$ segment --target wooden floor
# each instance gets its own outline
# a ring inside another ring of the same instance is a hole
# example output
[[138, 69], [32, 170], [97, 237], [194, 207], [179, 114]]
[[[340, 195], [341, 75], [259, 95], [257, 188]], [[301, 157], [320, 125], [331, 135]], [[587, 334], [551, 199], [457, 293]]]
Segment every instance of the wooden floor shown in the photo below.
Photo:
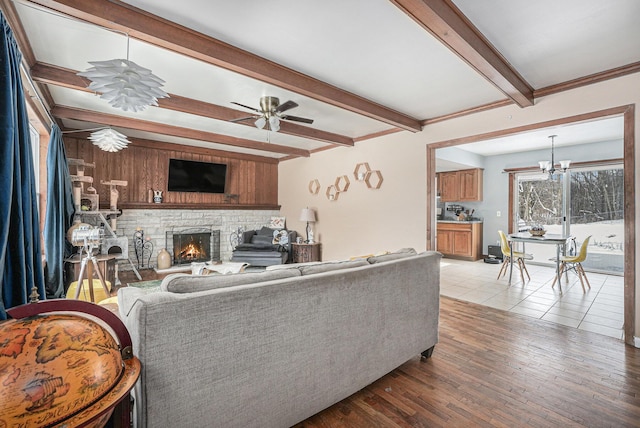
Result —
[[368, 387], [299, 424], [297, 428], [332, 427], [605, 427], [640, 427], [640, 350], [626, 345], [617, 339], [475, 304], [444, 297], [441, 301], [440, 340], [431, 359], [421, 360], [416, 357]]

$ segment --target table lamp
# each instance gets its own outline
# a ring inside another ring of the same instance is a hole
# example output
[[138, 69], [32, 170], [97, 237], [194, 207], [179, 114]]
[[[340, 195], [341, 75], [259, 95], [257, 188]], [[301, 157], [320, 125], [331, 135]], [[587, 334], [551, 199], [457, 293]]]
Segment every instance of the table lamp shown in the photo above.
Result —
[[308, 243], [313, 243], [313, 238], [310, 239], [310, 235], [311, 229], [310, 223], [314, 223], [316, 221], [315, 212], [307, 207], [307, 208], [302, 209], [299, 220], [306, 223], [306, 234], [307, 238], [305, 242]]

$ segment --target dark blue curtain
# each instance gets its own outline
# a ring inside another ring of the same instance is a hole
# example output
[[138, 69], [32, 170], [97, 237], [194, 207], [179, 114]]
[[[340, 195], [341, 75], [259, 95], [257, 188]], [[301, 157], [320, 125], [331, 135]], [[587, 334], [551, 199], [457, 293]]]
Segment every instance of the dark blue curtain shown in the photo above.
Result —
[[64, 296], [64, 280], [63, 275], [64, 259], [70, 256], [72, 247], [66, 240], [66, 232], [71, 227], [75, 212], [75, 205], [73, 199], [73, 190], [61, 131], [57, 125], [53, 124], [49, 143], [47, 159], [47, 202], [44, 232], [45, 250], [47, 263], [45, 273], [47, 298], [59, 298]]
[[0, 319], [7, 319], [5, 309], [28, 302], [32, 287], [35, 285], [41, 297], [45, 298], [44, 280], [42, 268], [39, 222], [28, 120], [20, 73], [21, 54], [4, 15], [0, 10], [1, 38], [0, 47], [0, 287], [3, 296], [0, 305]]

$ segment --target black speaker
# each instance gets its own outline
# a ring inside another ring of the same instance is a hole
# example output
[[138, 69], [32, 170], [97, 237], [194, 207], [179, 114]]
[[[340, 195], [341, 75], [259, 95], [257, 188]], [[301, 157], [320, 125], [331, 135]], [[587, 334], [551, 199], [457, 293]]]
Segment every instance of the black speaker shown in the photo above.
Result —
[[488, 254], [489, 256], [493, 256], [498, 259], [502, 260], [503, 256], [500, 245], [488, 245]]

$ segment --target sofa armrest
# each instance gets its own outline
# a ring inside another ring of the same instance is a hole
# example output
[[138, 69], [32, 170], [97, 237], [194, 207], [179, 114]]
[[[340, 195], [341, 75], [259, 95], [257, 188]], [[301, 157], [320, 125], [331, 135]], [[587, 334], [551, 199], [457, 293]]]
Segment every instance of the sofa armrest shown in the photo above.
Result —
[[292, 244], [296, 242], [297, 236], [297, 232], [294, 230], [290, 230], [288, 233], [289, 242], [286, 246], [286, 249], [288, 253], [287, 262], [289, 263], [293, 261], [293, 257]]

